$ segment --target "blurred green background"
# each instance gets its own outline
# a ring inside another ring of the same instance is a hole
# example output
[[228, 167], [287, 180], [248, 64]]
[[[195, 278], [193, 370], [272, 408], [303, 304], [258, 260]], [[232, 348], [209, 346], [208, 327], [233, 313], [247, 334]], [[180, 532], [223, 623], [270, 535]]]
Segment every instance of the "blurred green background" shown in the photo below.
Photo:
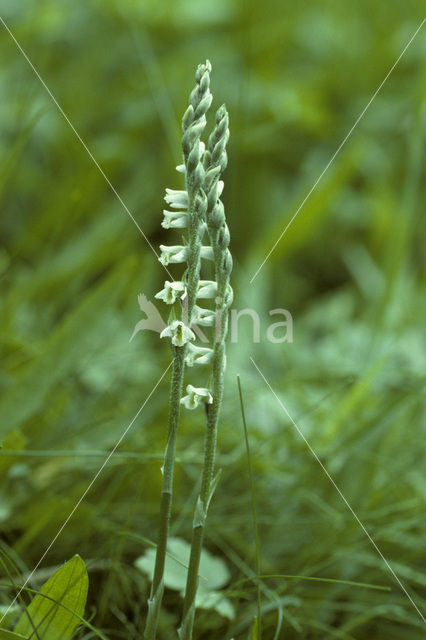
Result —
[[[241, 318], [238, 342], [229, 345], [227, 383], [218, 444], [218, 463], [223, 473], [209, 513], [206, 547], [227, 566], [230, 578], [222, 593], [231, 601], [235, 616], [221, 615], [217, 608], [197, 613], [196, 638], [246, 640], [257, 608], [254, 582], [255, 550], [247, 465], [235, 375], [241, 375], [254, 466], [262, 573], [318, 578], [265, 578], [262, 582], [262, 638], [419, 639], [425, 624], [249, 360], [252, 356], [421, 611], [426, 611], [425, 540], [425, 223], [426, 32], [420, 32], [252, 284], [252, 277], [425, 16], [421, 0], [333, 1], [296, 3], [223, 0], [0, 1], [0, 14], [153, 245], [180, 243], [179, 235], [161, 228], [164, 187], [180, 188], [180, 122], [198, 63], [211, 59], [213, 108], [227, 102], [231, 133], [224, 195], [234, 260], [234, 309], [254, 308], [261, 317], [261, 341], [254, 344], [249, 318]], [[32, 569], [170, 362], [168, 344], [149, 331], [128, 340], [142, 315], [137, 303], [138, 292], [152, 300], [166, 277], [161, 265], [5, 29], [0, 24], [0, 103], [1, 286], [0, 509], [1, 551], [23, 574]], [[86, 616], [110, 638], [141, 638], [150, 581], [134, 564], [156, 537], [161, 460], [165, 442], [169, 375], [162, 381], [43, 562], [31, 583], [37, 588], [52, 568], [79, 552], [89, 567], [90, 587]], [[202, 454], [203, 420], [199, 412], [184, 412], [181, 420], [172, 534], [189, 541]], [[294, 321], [293, 343], [271, 344], [266, 338], [270, 309], [288, 308]], [[181, 616], [179, 593], [167, 589], [159, 636], [172, 639]], [[381, 590], [322, 580], [326, 578], [389, 587]], [[2, 604], [10, 602], [14, 590], [2, 587]]]

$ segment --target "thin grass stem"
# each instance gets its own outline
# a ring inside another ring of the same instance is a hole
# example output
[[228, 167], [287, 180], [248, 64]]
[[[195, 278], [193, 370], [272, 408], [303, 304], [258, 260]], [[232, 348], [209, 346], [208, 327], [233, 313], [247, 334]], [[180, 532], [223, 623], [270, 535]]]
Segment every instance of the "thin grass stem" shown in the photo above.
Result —
[[251, 501], [255, 543], [256, 573], [257, 599], [257, 636], [258, 640], [261, 640], [262, 619], [261, 612], [261, 573], [260, 552], [260, 548], [256, 502], [255, 488], [251, 460], [251, 456], [245, 414], [241, 383], [239, 373], [237, 376], [237, 381], [240, 403], [246, 448], [248, 472], [250, 481]]

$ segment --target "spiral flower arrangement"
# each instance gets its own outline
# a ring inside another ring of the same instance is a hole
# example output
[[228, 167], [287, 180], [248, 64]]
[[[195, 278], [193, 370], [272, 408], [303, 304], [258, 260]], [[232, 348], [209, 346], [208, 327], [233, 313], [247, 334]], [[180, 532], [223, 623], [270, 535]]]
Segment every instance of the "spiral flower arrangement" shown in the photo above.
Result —
[[[169, 339], [173, 357], [170, 394], [168, 435], [164, 458], [160, 510], [160, 520], [154, 573], [148, 605], [148, 613], [145, 631], [145, 640], [155, 640], [164, 588], [164, 570], [172, 502], [173, 478], [178, 423], [181, 405], [191, 410], [204, 405], [206, 420], [204, 459], [200, 493], [195, 506], [191, 550], [181, 628], [177, 631], [181, 640], [191, 640], [195, 613], [195, 600], [198, 584], [198, 573], [208, 507], [215, 487], [214, 468], [217, 428], [223, 393], [223, 381], [226, 365], [225, 344], [228, 322], [228, 312], [233, 296], [229, 280], [232, 268], [232, 258], [228, 248], [230, 237], [221, 196], [224, 184], [220, 177], [227, 164], [226, 144], [229, 138], [228, 115], [224, 104], [217, 110], [214, 128], [208, 140], [207, 148], [201, 139], [206, 123], [206, 114], [211, 105], [210, 81], [211, 63], [207, 62], [198, 66], [195, 76], [196, 84], [189, 97], [189, 105], [182, 119], [182, 141], [183, 163], [175, 169], [185, 177], [185, 190], [166, 189], [165, 201], [170, 208], [163, 211], [164, 217], [162, 225], [165, 229], [187, 230], [182, 245], [161, 246], [160, 262], [164, 265], [181, 264], [187, 265], [180, 281], [166, 281], [163, 288], [156, 296], [171, 307], [168, 324], [159, 337]], [[185, 367], [205, 367], [206, 387], [197, 387], [189, 383], [183, 396], [183, 389]], [[211, 327], [213, 335], [211, 347], [195, 345], [198, 327]], [[205, 263], [210, 263], [215, 280], [199, 279]], [[210, 301], [211, 308], [202, 307], [203, 301]]]

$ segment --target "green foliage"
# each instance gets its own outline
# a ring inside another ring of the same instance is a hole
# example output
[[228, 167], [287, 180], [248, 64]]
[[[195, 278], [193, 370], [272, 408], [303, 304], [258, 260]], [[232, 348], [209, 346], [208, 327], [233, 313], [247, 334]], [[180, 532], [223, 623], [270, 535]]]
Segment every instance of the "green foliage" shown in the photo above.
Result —
[[[221, 593], [233, 603], [233, 621], [212, 610], [197, 610], [196, 640], [247, 640], [257, 611], [256, 560], [247, 466], [235, 377], [241, 375], [256, 497], [262, 574], [335, 579], [343, 583], [268, 577], [261, 578], [262, 640], [272, 639], [282, 620], [281, 638], [419, 640], [423, 623], [251, 364], [254, 359], [421, 610], [426, 610], [424, 527], [426, 428], [424, 319], [426, 314], [425, 215], [425, 26], [416, 37], [254, 281], [248, 283], [424, 17], [422, 0], [301, 3], [191, 0], [115, 0], [76, 2], [70, 0], [3, 2], [1, 14], [155, 248], [171, 236], [160, 227], [163, 187], [172, 184], [179, 158], [179, 120], [186, 103], [195, 64], [210, 58], [215, 94], [225, 100], [232, 124], [224, 197], [233, 258], [234, 309], [255, 308], [260, 316], [260, 343], [254, 343], [250, 317], [239, 319], [238, 342], [227, 342], [227, 367], [217, 461], [223, 472], [210, 507], [207, 550], [226, 564], [232, 577]], [[150, 248], [49, 97], [8, 34], [0, 24], [0, 211], [0, 435], [0, 531], [2, 548], [25, 576], [31, 571], [170, 362], [168, 350], [153, 332], [140, 332], [128, 343], [139, 317], [138, 293], [153, 301], [166, 276]], [[166, 437], [168, 386], [166, 375], [42, 563], [47, 572], [77, 552], [86, 559], [91, 585], [88, 600], [94, 623], [112, 640], [139, 640], [144, 629], [150, 580], [133, 563], [144, 551], [142, 537], [156, 541], [162, 458]], [[195, 482], [201, 470], [200, 418], [186, 411], [178, 441], [172, 535], [189, 542]], [[287, 308], [294, 318], [294, 343], [271, 344], [266, 338], [270, 309]], [[159, 632], [161, 640], [175, 638], [182, 602], [179, 592], [166, 588]], [[390, 586], [391, 592], [354, 587], [351, 582]], [[3, 586], [0, 603], [8, 605], [12, 591]]]
[[258, 632], [258, 618], [254, 617], [252, 625], [249, 633], [248, 640], [258, 640], [259, 637]]
[[23, 613], [13, 632], [24, 638], [36, 637], [45, 640], [67, 640], [72, 637], [74, 631], [84, 613], [88, 589], [88, 577], [84, 562], [77, 554], [56, 571], [42, 587]]
[[13, 622], [16, 621], [17, 617], [21, 611], [21, 607], [16, 604], [11, 605], [13, 606], [7, 605], [1, 605], [0, 610], [1, 624], [5, 629], [13, 626]]

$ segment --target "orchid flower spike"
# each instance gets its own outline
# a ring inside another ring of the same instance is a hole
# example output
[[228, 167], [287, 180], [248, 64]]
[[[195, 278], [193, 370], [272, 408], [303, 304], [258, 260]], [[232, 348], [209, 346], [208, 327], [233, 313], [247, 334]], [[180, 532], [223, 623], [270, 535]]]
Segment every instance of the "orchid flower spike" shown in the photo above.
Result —
[[[148, 640], [156, 640], [164, 587], [164, 572], [172, 504], [173, 478], [178, 424], [181, 404], [191, 410], [203, 403], [206, 411], [207, 431], [200, 495], [197, 502], [194, 532], [181, 626], [179, 630], [180, 640], [192, 640], [192, 632], [201, 548], [195, 537], [203, 534], [208, 507], [215, 483], [213, 474], [216, 433], [223, 393], [224, 375], [226, 363], [225, 346], [229, 309], [232, 299], [232, 290], [229, 283], [232, 261], [228, 247], [230, 239], [225, 217], [224, 206], [220, 199], [224, 185], [221, 176], [227, 164], [226, 145], [229, 137], [228, 116], [225, 106], [220, 107], [216, 114], [216, 122], [206, 145], [200, 140], [207, 122], [206, 115], [211, 105], [210, 80], [211, 65], [208, 60], [196, 68], [195, 85], [189, 96], [189, 103], [182, 119], [182, 142], [183, 162], [175, 168], [184, 178], [184, 189], [166, 189], [165, 200], [167, 204], [161, 225], [165, 229], [185, 229], [182, 245], [167, 246], [161, 245], [160, 261], [163, 265], [185, 263], [184, 272], [176, 283], [167, 281], [155, 297], [172, 306], [168, 325], [159, 335], [170, 339], [173, 358], [167, 445], [162, 470], [162, 496], [159, 531], [154, 572], [148, 604], [148, 611], [144, 636]], [[182, 391], [186, 366], [191, 367], [196, 364], [210, 366], [211, 389], [187, 384], [186, 393], [182, 398]], [[215, 328], [213, 332], [221, 337], [211, 341], [212, 348], [193, 345], [197, 325]], [[213, 280], [200, 280], [200, 274], [205, 267], [203, 260], [213, 261]], [[202, 308], [199, 304], [203, 300], [214, 300], [214, 310]]]

